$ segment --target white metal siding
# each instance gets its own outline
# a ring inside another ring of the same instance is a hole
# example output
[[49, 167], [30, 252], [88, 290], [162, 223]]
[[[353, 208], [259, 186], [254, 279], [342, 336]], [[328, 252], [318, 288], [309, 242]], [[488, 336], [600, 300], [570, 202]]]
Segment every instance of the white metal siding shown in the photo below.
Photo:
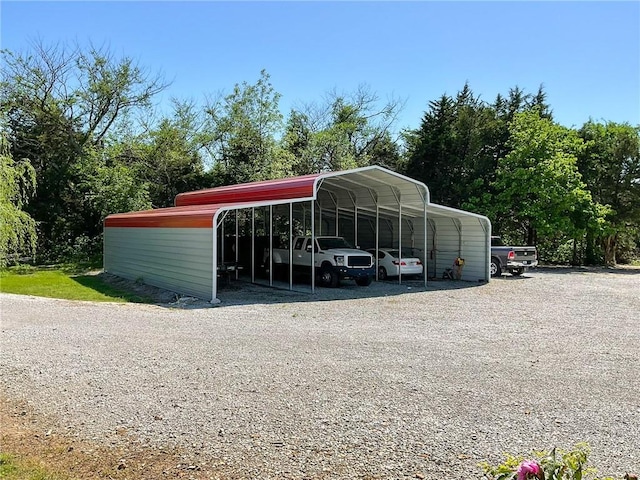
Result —
[[465, 264], [463, 268], [463, 279], [470, 281], [489, 280], [486, 276], [488, 260], [487, 256], [488, 240], [489, 235], [485, 231], [480, 222], [472, 218], [466, 218], [462, 220], [462, 244], [461, 257], [465, 259]]
[[433, 274], [440, 279], [445, 269], [452, 268], [455, 260], [458, 255], [465, 260], [462, 279], [469, 281], [488, 280], [486, 273], [487, 261], [488, 236], [479, 220], [473, 217], [465, 218], [454, 218], [438, 217], [432, 219], [436, 225], [435, 270]]
[[434, 220], [436, 231], [436, 237], [434, 257], [435, 263], [435, 269], [434, 276], [441, 278], [444, 271], [448, 268], [453, 268], [454, 261], [459, 254], [459, 233], [456, 224], [457, 220], [455, 218], [437, 217], [432, 219]]
[[141, 279], [144, 283], [180, 293], [210, 300], [212, 295], [213, 246], [212, 241], [213, 230], [209, 228], [159, 228], [107, 227], [104, 233], [104, 268], [106, 272], [133, 280]]

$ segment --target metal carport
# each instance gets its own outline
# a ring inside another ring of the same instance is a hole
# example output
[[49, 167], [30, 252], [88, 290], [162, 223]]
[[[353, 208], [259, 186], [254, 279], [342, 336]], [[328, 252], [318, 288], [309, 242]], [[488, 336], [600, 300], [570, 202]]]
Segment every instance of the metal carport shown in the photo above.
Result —
[[[295, 227], [301, 234], [320, 235], [341, 235], [363, 248], [393, 247], [410, 248], [420, 253], [427, 271], [424, 276], [425, 287], [429, 277], [439, 276], [458, 256], [466, 258], [463, 280], [488, 281], [491, 227], [487, 217], [430, 203], [428, 188], [422, 183], [378, 166], [372, 166], [338, 172], [331, 172], [267, 181], [221, 187], [179, 194], [176, 198], [176, 207], [140, 212], [110, 215], [105, 221], [104, 250], [104, 266], [106, 272], [217, 302], [217, 274], [220, 263], [229, 257], [229, 247], [225, 250], [229, 229], [235, 241], [231, 254], [237, 262], [242, 251], [239, 241], [239, 212], [250, 221], [250, 227], [244, 225], [251, 239], [249, 268], [251, 281], [256, 282], [257, 257], [255, 241], [257, 237], [256, 212], [262, 212], [263, 232], [268, 239], [268, 249], [273, 249], [274, 227], [274, 210], [286, 219], [288, 209], [288, 232], [281, 232], [289, 241], [289, 250]], [[294, 288], [292, 265], [289, 261], [289, 289]], [[269, 268], [269, 285], [273, 285], [273, 268]], [[311, 291], [315, 291], [315, 275], [311, 274]]]

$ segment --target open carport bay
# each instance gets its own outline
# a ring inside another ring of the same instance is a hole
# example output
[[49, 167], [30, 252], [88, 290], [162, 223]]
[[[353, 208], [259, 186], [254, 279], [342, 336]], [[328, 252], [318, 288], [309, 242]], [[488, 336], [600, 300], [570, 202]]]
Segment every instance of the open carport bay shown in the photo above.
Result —
[[[490, 236], [492, 226], [485, 216], [430, 203], [427, 185], [378, 166], [370, 166], [339, 172], [327, 172], [305, 176], [226, 186], [178, 194], [175, 207], [110, 215], [105, 219], [104, 240], [104, 269], [111, 274], [216, 302], [226, 299], [217, 298], [220, 278], [224, 281], [231, 265], [234, 277], [242, 274], [252, 282], [275, 285], [273, 275], [277, 269], [288, 281], [288, 290], [294, 290], [294, 271], [303, 271], [310, 280], [311, 290], [315, 291], [316, 274], [331, 268], [336, 260], [325, 257], [321, 262], [319, 248], [309, 250], [309, 259], [305, 255], [295, 256], [293, 243], [296, 236], [317, 237], [323, 235], [342, 236], [356, 247], [371, 248], [392, 247], [420, 260], [427, 268], [422, 283], [426, 287], [427, 279], [441, 276], [459, 256], [466, 260], [461, 279], [472, 282], [489, 281]], [[274, 264], [274, 249], [280, 249], [278, 264]], [[352, 267], [364, 267], [361, 257]], [[372, 257], [364, 253], [368, 268]]]
[[126, 444], [129, 449], [157, 449], [178, 444], [200, 470], [187, 473], [195, 478], [482, 478], [477, 462], [501, 460], [503, 452], [526, 454], [533, 449], [566, 448], [586, 440], [593, 448], [592, 461], [603, 476], [640, 472], [640, 376], [640, 329], [638, 325], [640, 270], [607, 271], [575, 270], [537, 271], [520, 278], [506, 278], [473, 288], [462, 288], [466, 283], [432, 282], [426, 291], [400, 290], [397, 284], [389, 285], [389, 295], [323, 301], [323, 295], [335, 295], [340, 289], [320, 289], [313, 295], [255, 287], [263, 293], [250, 300], [240, 295], [223, 307], [182, 310], [162, 306], [97, 304], [2, 295], [2, 330], [0, 354], [0, 385], [7, 398], [28, 400], [37, 411], [54, 419], [49, 426], [55, 434], [73, 430], [82, 438], [108, 445]]

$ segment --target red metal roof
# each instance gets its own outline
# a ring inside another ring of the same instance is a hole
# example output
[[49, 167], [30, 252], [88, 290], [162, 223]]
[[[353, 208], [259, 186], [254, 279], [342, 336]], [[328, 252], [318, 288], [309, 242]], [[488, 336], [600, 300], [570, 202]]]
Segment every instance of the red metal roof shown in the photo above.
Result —
[[104, 222], [104, 227], [128, 227], [151, 228], [212, 228], [214, 215], [223, 206], [219, 205], [205, 205], [201, 206], [174, 207], [126, 213], [114, 214], [107, 216]]
[[175, 201], [176, 206], [226, 204], [236, 204], [249, 202], [272, 201], [314, 197], [314, 182], [322, 174], [312, 174], [303, 176], [225, 186], [202, 190], [177, 194]]

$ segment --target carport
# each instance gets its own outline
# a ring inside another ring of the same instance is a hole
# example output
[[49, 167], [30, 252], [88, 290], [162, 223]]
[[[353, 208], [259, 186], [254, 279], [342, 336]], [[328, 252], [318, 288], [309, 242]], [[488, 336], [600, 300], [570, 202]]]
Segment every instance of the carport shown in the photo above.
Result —
[[[252, 282], [297, 290], [293, 269], [291, 241], [296, 235], [339, 235], [360, 248], [391, 248], [409, 251], [425, 264], [424, 287], [429, 278], [440, 278], [458, 256], [465, 259], [462, 279], [475, 282], [490, 280], [489, 268], [491, 227], [487, 217], [431, 203], [428, 188], [422, 183], [378, 166], [222, 187], [178, 194], [173, 208], [109, 215], [104, 224], [104, 269], [109, 273], [217, 302], [219, 276], [231, 269], [233, 278], [243, 277]], [[278, 246], [289, 250], [288, 284], [275, 279], [273, 265], [262, 264], [266, 257], [272, 262], [271, 252]], [[310, 290], [315, 291], [315, 277], [309, 266]]]

